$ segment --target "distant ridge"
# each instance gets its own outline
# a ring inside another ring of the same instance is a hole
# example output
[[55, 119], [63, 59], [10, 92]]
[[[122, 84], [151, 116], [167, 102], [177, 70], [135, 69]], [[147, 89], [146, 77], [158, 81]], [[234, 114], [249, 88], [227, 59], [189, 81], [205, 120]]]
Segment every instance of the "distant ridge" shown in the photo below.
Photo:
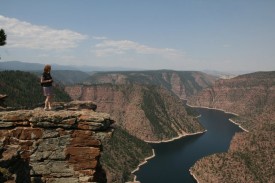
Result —
[[17, 61], [9, 61], [7, 62], [0, 62], [0, 70], [14, 70], [27, 71], [42, 70], [44, 66], [43, 64], [33, 63], [29, 63]]
[[[92, 66], [88, 66], [84, 65], [82, 66], [64, 65], [54, 64], [48, 63], [51, 64], [54, 70], [77, 70], [87, 72], [107, 71], [119, 71], [134, 70], [138, 70], [136, 69], [130, 68], [112, 67], [106, 67]], [[12, 70], [29, 71], [33, 71], [42, 70], [45, 64], [35, 63], [31, 63], [19, 61], [7, 61], [3, 62], [0, 62], [0, 71], [3, 70]]]
[[87, 85], [108, 83], [116, 85], [127, 84], [136, 84], [151, 85], [160, 86], [165, 88], [171, 91], [179, 97], [179, 98], [184, 99], [188, 96], [190, 96], [205, 88], [213, 85], [217, 78], [217, 77], [212, 76], [199, 71], [184, 71], [162, 70], [149, 70], [147, 71], [128, 71], [114, 72], [116, 71], [110, 72], [100, 72], [96, 73], [91, 76], [83, 83]]

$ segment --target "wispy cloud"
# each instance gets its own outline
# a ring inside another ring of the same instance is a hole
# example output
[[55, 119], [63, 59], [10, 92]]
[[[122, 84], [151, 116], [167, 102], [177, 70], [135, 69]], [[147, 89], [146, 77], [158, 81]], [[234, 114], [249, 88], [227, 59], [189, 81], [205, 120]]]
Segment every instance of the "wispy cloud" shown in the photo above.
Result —
[[93, 36], [92, 38], [96, 40], [105, 40], [109, 38], [102, 36], [101, 36]]
[[21, 48], [40, 49], [50, 50], [63, 49], [73, 48], [77, 47], [79, 42], [88, 38], [88, 36], [69, 30], [59, 30], [55, 29], [45, 26], [34, 25], [30, 23], [18, 20], [19, 19], [5, 17], [0, 15], [0, 25], [5, 31], [7, 35], [7, 47]]
[[151, 47], [146, 45], [140, 44], [136, 42], [128, 40], [116, 40], [104, 39], [103, 41], [95, 45], [94, 50], [93, 50], [96, 54], [97, 57], [101, 57], [114, 55], [127, 54], [131, 52], [133, 52], [139, 54], [151, 54], [168, 57], [176, 57], [183, 56], [183, 53], [177, 50], [168, 48], [159, 48]]

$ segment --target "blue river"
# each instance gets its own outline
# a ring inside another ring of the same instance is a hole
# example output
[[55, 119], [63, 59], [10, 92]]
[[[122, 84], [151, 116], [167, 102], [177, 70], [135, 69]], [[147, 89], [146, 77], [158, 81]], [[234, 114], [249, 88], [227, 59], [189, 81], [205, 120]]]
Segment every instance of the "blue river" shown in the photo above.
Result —
[[201, 159], [202, 157], [216, 153], [225, 152], [229, 149], [230, 142], [235, 133], [243, 130], [228, 120], [234, 116], [219, 110], [200, 108], [196, 108], [197, 112], [201, 115], [198, 119], [207, 131], [205, 133], [186, 137], [170, 142], [155, 144], [151, 144], [151, 145], [155, 151], [156, 156], [140, 167], [140, 168], [135, 174], [137, 177], [137, 181], [144, 183], [196, 183], [195, 179], [190, 175], [189, 170], [197, 160]]

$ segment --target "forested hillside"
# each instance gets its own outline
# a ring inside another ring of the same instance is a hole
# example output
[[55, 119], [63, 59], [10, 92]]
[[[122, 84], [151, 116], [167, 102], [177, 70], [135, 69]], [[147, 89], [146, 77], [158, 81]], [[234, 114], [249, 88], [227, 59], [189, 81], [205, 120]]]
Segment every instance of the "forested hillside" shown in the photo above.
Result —
[[[36, 107], [40, 105], [44, 102], [45, 98], [43, 95], [42, 88], [40, 84], [40, 78], [35, 75], [28, 72], [18, 71], [1, 71], [0, 74], [0, 93], [8, 95], [8, 96], [5, 102], [7, 106], [11, 107], [22, 108], [20, 107], [27, 108], [31, 108]], [[71, 100], [68, 94], [65, 93], [62, 87], [59, 86], [57, 82], [54, 85], [54, 101], [61, 101], [65, 102]]]
[[152, 149], [150, 145], [139, 139], [131, 135], [124, 130], [117, 126], [114, 131], [112, 138], [108, 141], [103, 143], [103, 151], [102, 155], [101, 160], [102, 165], [106, 172], [107, 176], [107, 182], [112, 183], [119, 183], [126, 182], [133, 179], [133, 174], [130, 173], [147, 157], [152, 156]]

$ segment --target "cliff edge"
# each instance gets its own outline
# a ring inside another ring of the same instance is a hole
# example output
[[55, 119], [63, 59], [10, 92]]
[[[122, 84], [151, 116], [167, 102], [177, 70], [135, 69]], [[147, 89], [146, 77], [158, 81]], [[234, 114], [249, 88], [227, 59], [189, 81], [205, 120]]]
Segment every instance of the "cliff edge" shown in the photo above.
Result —
[[102, 140], [111, 137], [112, 133], [111, 123], [114, 123], [109, 114], [104, 113], [100, 113], [93, 111], [95, 104], [88, 102], [73, 102], [66, 104], [60, 104], [57, 111], [45, 111], [39, 108], [31, 110], [4, 111], [0, 112], [0, 182], [57, 182], [61, 183], [87, 182], [106, 182], [106, 176], [99, 162], [102, 146]]

